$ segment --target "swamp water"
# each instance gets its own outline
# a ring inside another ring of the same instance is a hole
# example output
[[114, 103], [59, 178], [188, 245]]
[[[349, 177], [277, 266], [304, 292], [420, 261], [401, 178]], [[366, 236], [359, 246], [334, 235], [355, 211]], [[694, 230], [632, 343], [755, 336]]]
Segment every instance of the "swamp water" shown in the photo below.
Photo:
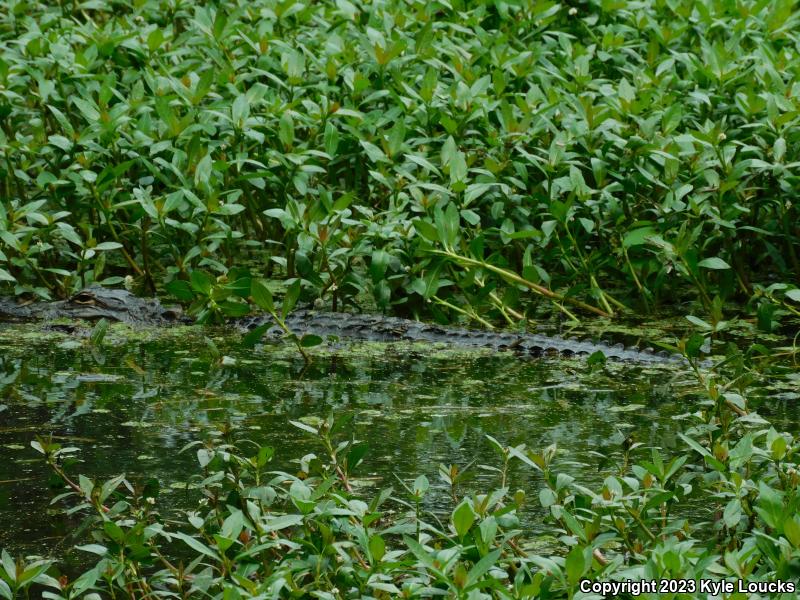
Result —
[[[696, 379], [692, 373], [674, 365], [655, 367], [620, 362], [592, 368], [583, 360], [527, 359], [508, 354], [406, 344], [352, 344], [316, 349], [313, 363], [307, 368], [289, 346], [242, 347], [238, 336], [216, 336], [219, 332], [190, 327], [133, 335], [127, 329], [112, 327], [101, 348], [92, 348], [85, 337], [19, 326], [0, 326], [0, 546], [14, 553], [49, 553], [81, 541], [72, 530], [80, 521], [63, 518], [60, 507], [51, 507], [50, 472], [30, 444], [36, 435], [50, 436], [63, 446], [77, 447], [78, 464], [69, 470], [102, 480], [123, 472], [135, 483], [154, 477], [160, 481], [162, 509], [190, 507], [198, 500], [187, 488], [199, 470], [195, 450], [179, 452], [189, 442], [217, 437], [230, 428], [235, 436], [275, 448], [274, 469], [299, 471], [298, 459], [309, 453], [323, 454], [322, 448], [313, 437], [290, 424], [293, 419], [312, 424], [331, 413], [354, 417], [346, 431], [369, 445], [369, 453], [356, 471], [358, 485], [378, 489], [425, 474], [439, 492], [429, 495], [427, 509], [447, 511], [447, 488], [437, 475], [439, 464], [472, 465], [476, 477], [464, 489], [485, 490], [497, 485], [498, 475], [481, 465], [500, 466], [499, 457], [485, 436], [490, 435], [505, 445], [524, 444], [534, 450], [558, 444], [557, 469], [578, 478], [584, 485], [595, 485], [621, 460], [621, 442], [629, 435], [646, 446], [675, 447], [682, 415], [696, 410]], [[517, 461], [509, 474], [510, 488], [522, 488], [529, 497], [526, 525], [538, 531], [540, 475]]]

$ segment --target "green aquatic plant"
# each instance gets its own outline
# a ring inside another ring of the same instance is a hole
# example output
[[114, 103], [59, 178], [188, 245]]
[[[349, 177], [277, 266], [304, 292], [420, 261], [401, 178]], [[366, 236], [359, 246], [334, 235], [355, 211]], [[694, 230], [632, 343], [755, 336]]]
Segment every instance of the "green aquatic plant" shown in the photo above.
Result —
[[29, 562], [12, 559], [8, 552], [3, 551], [0, 555], [0, 597], [10, 600], [23, 597], [30, 597], [30, 588], [40, 584], [52, 586], [59, 584], [53, 578], [46, 575], [46, 571], [53, 565], [52, 561], [44, 560], [36, 560]]
[[286, 325], [286, 319], [295, 307], [300, 296], [301, 284], [299, 280], [290, 285], [283, 299], [280, 311], [276, 310], [272, 295], [266, 283], [262, 280], [253, 280], [251, 288], [251, 297], [256, 305], [271, 316], [274, 322], [267, 322], [256, 327], [243, 337], [243, 343], [247, 346], [253, 346], [262, 338], [267, 330], [276, 325], [283, 331], [284, 337], [292, 341], [307, 363], [312, 359], [305, 349], [321, 344], [323, 340], [320, 336], [309, 334], [298, 336]]
[[[117, 476], [102, 482], [74, 474], [76, 449], [41, 439], [33, 443], [65, 488], [55, 501], [84, 519], [89, 537], [77, 548], [97, 562], [78, 576], [60, 577], [53, 561], [36, 562], [13, 573], [30, 571], [29, 585], [45, 598], [61, 599], [110, 595], [123, 599], [157, 594], [168, 597], [277, 598], [311, 595], [322, 597], [574, 598], [590, 582], [685, 580], [685, 589], [643, 593], [640, 598], [695, 598], [701, 581], [744, 581], [751, 585], [795, 585], [800, 557], [798, 438], [778, 431], [749, 405], [748, 358], [732, 354], [726, 372], [696, 371], [704, 394], [682, 417], [682, 431], [671, 446], [646, 445], [634, 433], [619, 437], [617, 449], [608, 448], [602, 482], [589, 486], [561, 467], [570, 460], [553, 444], [540, 450], [487, 435], [486, 444], [500, 460], [498, 465], [441, 466], [436, 485], [423, 476], [401, 483], [401, 491], [360, 487], [358, 468], [371, 458], [368, 445], [352, 437], [347, 419], [306, 417], [292, 423], [307, 434], [310, 444], [291, 471], [273, 469], [273, 449], [250, 442], [232, 428], [182, 449], [196, 454], [198, 471], [185, 485], [194, 492], [194, 504], [178, 512], [163, 504], [157, 481]], [[548, 536], [532, 536], [519, 517], [534, 503]], [[524, 472], [536, 475], [517, 490], [513, 480]], [[472, 481], [473, 467], [497, 479]], [[0, 578], [11, 591], [14, 583], [0, 571]], [[18, 564], [4, 554], [3, 569]], [[789, 600], [793, 591], [767, 595]]]
[[210, 322], [215, 323], [221, 322], [225, 318], [244, 316], [250, 312], [250, 307], [246, 300], [250, 292], [251, 276], [246, 269], [231, 270], [225, 277], [214, 278], [202, 270], [192, 270], [188, 280], [176, 279], [167, 284], [166, 290], [179, 300], [190, 303], [187, 314], [195, 318], [196, 322], [202, 324]]
[[552, 302], [574, 320], [586, 314], [620, 315], [695, 301], [702, 314], [713, 312], [715, 298], [753, 312], [767, 329], [798, 316], [800, 258], [797, 204], [792, 195], [798, 181], [797, 92], [790, 76], [798, 66], [798, 8], [789, 0], [766, 3], [760, 0], [588, 1], [572, 5], [550, 1], [326, 1], [226, 0], [213, 6], [195, 2], [51, 3], [4, 0], [0, 7], [0, 285], [6, 293], [60, 298], [92, 283], [130, 285], [149, 294], [165, 288], [183, 298], [200, 319], [215, 319], [243, 311], [235, 270], [246, 265], [264, 279], [301, 279], [308, 294], [337, 306], [356, 302], [407, 314], [427, 313], [439, 320], [519, 321]]

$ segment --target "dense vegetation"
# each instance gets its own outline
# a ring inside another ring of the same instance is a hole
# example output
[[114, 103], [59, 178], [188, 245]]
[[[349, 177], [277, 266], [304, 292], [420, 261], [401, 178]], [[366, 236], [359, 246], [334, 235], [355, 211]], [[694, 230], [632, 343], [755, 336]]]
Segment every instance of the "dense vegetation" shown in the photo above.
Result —
[[[451, 508], [446, 516], [423, 509], [423, 498], [433, 490], [426, 476], [369, 493], [355, 487], [359, 465], [369, 453], [368, 444], [348, 438], [348, 421], [331, 417], [314, 423], [292, 422], [316, 439], [291, 473], [273, 469], [273, 450], [243, 438], [233, 430], [183, 448], [198, 455], [199, 471], [190, 481], [201, 493], [199, 504], [176, 520], [167, 499], [162, 510], [157, 480], [128, 481], [122, 475], [100, 483], [70, 475], [80, 451], [41, 439], [32, 443], [64, 483], [67, 491], [54, 500], [85, 516], [92, 538], [78, 550], [98, 556], [96, 565], [76, 578], [60, 577], [51, 560], [16, 563], [5, 553], [0, 568], [0, 597], [11, 598], [38, 582], [45, 598], [300, 598], [578, 598], [600, 600], [604, 595], [580, 593], [580, 580], [688, 580], [687, 587], [616, 598], [702, 598], [698, 580], [742, 579], [755, 592], [726, 595], [730, 598], [796, 598], [796, 593], [756, 593], [760, 585], [797, 581], [800, 570], [800, 475], [797, 468], [800, 438], [776, 431], [750, 408], [741, 383], [701, 379], [706, 396], [681, 419], [685, 429], [677, 452], [667, 453], [626, 439], [610, 458], [602, 486], [593, 490], [562, 471], [555, 446], [537, 449], [487, 438], [496, 455], [477, 468], [495, 473], [495, 488], [477, 491], [468, 483], [474, 466], [440, 465], [438, 477], [450, 492]], [[520, 522], [519, 511], [531, 502], [545, 508], [546, 522], [558, 539], [548, 547], [534, 542]], [[515, 489], [512, 474], [522, 468], [537, 472], [542, 484], [538, 490]], [[692, 507], [699, 502], [717, 509], [711, 520]]]
[[[362, 292], [380, 307], [418, 313], [428, 305], [443, 317], [496, 308], [496, 316], [524, 313], [526, 290], [566, 307], [581, 301], [603, 315], [630, 308], [646, 310], [684, 294], [712, 312], [724, 301], [770, 298], [797, 312], [800, 240], [795, 189], [798, 183], [798, 15], [793, 1], [670, 0], [573, 2], [527, 1], [223, 2], [209, 4], [136, 0], [129, 2], [4, 2], [0, 17], [0, 278], [19, 295], [62, 296], [92, 281], [114, 285], [131, 275], [140, 289], [151, 292], [200, 268], [218, 277], [250, 260], [260, 275], [302, 278], [307, 296], [348, 300]], [[763, 307], [762, 321], [769, 327], [775, 310]]]
[[[679, 346], [694, 364], [705, 338], [723, 331], [729, 312], [750, 313], [767, 333], [800, 314], [800, 83], [800, 15], [795, 0], [591, 0], [560, 3], [547, 0], [273, 0], [201, 2], [161, 0], [27, 2], [0, 0], [0, 283], [8, 294], [45, 298], [63, 297], [93, 282], [172, 294], [203, 319], [243, 314], [251, 302], [277, 314], [269, 288], [248, 279], [285, 280], [291, 306], [301, 297], [337, 307], [347, 303], [445, 320], [515, 323], [550, 303], [571, 317], [699, 308], [698, 333]], [[498, 486], [480, 495], [462, 488], [459, 468], [442, 467], [454, 503], [449, 521], [419, 509], [428, 480], [366, 499], [351, 487], [353, 473], [366, 452], [334, 418], [310, 429], [323, 453], [303, 456], [301, 475], [270, 471], [271, 450], [231, 438], [199, 448], [201, 505], [178, 524], [158, 513], [157, 484], [140, 490], [121, 477], [102, 484], [72, 473], [74, 450], [43, 440], [34, 442], [65, 486], [68, 510], [87, 515], [97, 565], [76, 579], [57, 579], [52, 561], [0, 560], [0, 599], [32, 592], [50, 598], [242, 598], [313, 597], [599, 598], [577, 592], [580, 578], [746, 578], [752, 581], [797, 580], [800, 561], [798, 438], [771, 428], [748, 404], [754, 356], [765, 363], [766, 347], [742, 354], [732, 348], [725, 367], [713, 375], [695, 369], [705, 400], [686, 411], [682, 450], [671, 455], [625, 440], [602, 488], [593, 490], [559, 471], [556, 450], [507, 446], [496, 439]], [[559, 546], [545, 553], [528, 547], [515, 512], [528, 501], [545, 508]], [[540, 472], [542, 489], [516, 493], [507, 476], [510, 463]], [[694, 520], [690, 508], [699, 501], [720, 508], [714, 522]]]

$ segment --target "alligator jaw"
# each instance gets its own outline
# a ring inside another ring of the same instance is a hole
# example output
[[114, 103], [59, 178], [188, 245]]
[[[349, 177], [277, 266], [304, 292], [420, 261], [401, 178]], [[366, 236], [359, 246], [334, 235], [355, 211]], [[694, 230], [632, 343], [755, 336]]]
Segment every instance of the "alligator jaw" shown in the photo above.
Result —
[[125, 317], [126, 313], [101, 306], [89, 305], [85, 306], [70, 306], [65, 311], [66, 315], [70, 318], [85, 320], [95, 321], [103, 319], [110, 321], [129, 322]]
[[50, 306], [42, 303], [24, 304], [18, 303], [12, 299], [6, 298], [0, 298], [0, 322], [22, 322], [43, 319], [42, 310], [43, 306]]

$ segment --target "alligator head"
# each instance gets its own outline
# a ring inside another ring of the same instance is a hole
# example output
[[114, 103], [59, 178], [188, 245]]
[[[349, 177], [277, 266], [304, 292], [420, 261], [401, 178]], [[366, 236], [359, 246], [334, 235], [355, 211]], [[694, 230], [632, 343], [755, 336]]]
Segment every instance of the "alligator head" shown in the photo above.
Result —
[[140, 298], [125, 290], [104, 288], [99, 286], [92, 286], [77, 293], [65, 301], [61, 307], [66, 316], [79, 319], [96, 320], [103, 318], [112, 321], [132, 323], [164, 322], [177, 321], [181, 316], [180, 308], [162, 306], [157, 299], [150, 299]]
[[140, 298], [125, 290], [104, 288], [100, 286], [90, 286], [63, 301], [22, 305], [7, 301], [0, 303], [0, 320], [22, 320], [55, 319], [59, 318], [93, 320], [105, 319], [133, 324], [160, 324], [179, 321], [183, 315], [179, 307], [163, 307], [157, 299]]

